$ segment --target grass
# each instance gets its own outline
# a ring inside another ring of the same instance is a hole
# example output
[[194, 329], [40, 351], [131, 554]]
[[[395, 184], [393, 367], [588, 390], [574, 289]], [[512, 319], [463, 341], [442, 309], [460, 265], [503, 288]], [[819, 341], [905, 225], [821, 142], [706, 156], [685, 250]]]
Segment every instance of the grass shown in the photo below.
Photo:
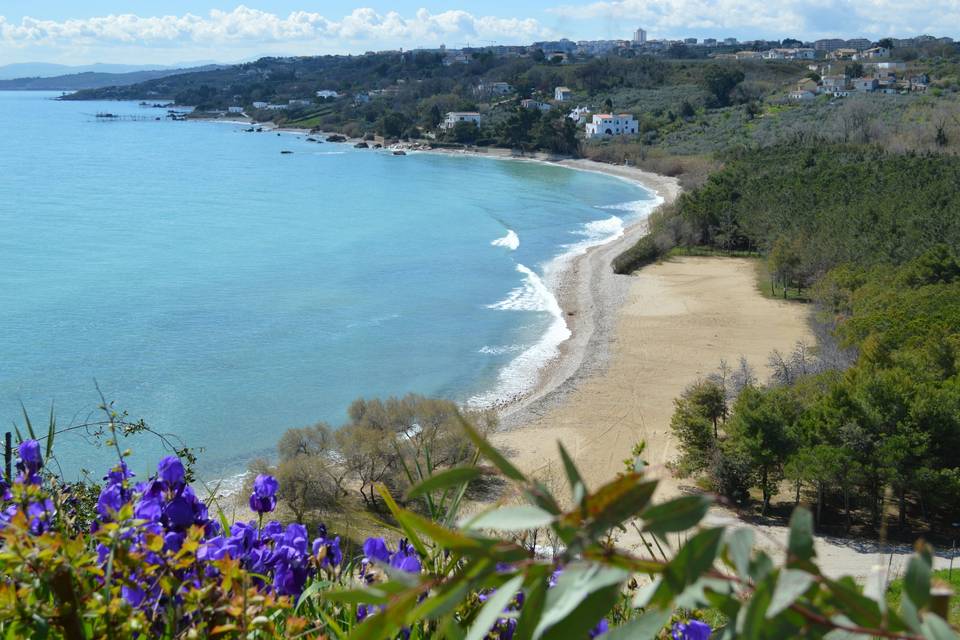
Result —
[[[886, 600], [890, 608], [894, 610], [899, 610], [902, 594], [904, 581], [902, 577], [890, 582], [886, 595]], [[957, 569], [952, 571], [952, 576], [950, 570], [940, 570], [933, 572], [934, 582], [940, 581], [951, 586], [955, 594], [960, 592], [960, 566]], [[960, 625], [960, 598], [955, 596], [950, 600], [948, 614], [948, 622], [955, 627]]]

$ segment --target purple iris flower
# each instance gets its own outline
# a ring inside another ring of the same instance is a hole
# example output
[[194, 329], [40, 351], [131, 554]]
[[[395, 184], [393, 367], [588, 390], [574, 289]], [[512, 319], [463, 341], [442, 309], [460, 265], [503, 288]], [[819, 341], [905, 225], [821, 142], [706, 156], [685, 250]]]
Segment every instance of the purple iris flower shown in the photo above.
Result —
[[39, 476], [39, 472], [43, 465], [39, 442], [33, 439], [29, 439], [21, 442], [18, 448], [19, 461], [17, 465], [18, 470], [21, 472], [24, 482], [35, 484], [40, 484], [41, 480]]
[[121, 484], [126, 480], [135, 476], [135, 474], [131, 472], [125, 462], [121, 461], [118, 465], [111, 469], [103, 479], [109, 484]]
[[590, 631], [589, 636], [591, 639], [606, 633], [609, 631], [609, 622], [605, 619], [601, 619], [599, 623]]
[[50, 519], [56, 511], [52, 501], [48, 498], [41, 501], [28, 504], [26, 512], [31, 533], [35, 535], [39, 535], [50, 529]]
[[383, 538], [375, 537], [367, 539], [363, 545], [364, 554], [368, 560], [376, 560], [381, 562], [388, 563], [390, 559], [390, 553]]
[[175, 456], [166, 456], [159, 461], [158, 466], [158, 476], [167, 486], [167, 488], [174, 489], [178, 488], [184, 484], [185, 480], [185, 473], [184, 468], [179, 458]]
[[253, 492], [250, 497], [249, 503], [252, 510], [260, 514], [271, 512], [276, 508], [276, 493], [279, 487], [277, 480], [272, 476], [264, 474], [260, 474], [256, 478], [254, 482]]
[[137, 608], [142, 604], [146, 595], [144, 591], [138, 587], [124, 585], [121, 590], [122, 596], [132, 607]]
[[317, 557], [321, 550], [325, 548], [325, 554], [321, 565], [332, 568], [338, 566], [342, 563], [342, 552], [340, 546], [340, 537], [338, 536], [331, 540], [325, 538], [326, 531], [323, 527], [321, 536], [313, 541], [312, 548], [313, 555]]
[[122, 486], [118, 484], [108, 484], [101, 491], [96, 507], [98, 513], [104, 521], [109, 521], [113, 515], [119, 511], [127, 501]]
[[675, 640], [709, 640], [711, 633], [711, 628], [704, 622], [697, 620], [690, 620], [686, 623], [675, 623], [672, 628], [672, 633], [671, 637]]
[[193, 510], [188, 500], [181, 496], [171, 499], [163, 508], [162, 516], [165, 524], [172, 529], [181, 530], [190, 526], [193, 522]]

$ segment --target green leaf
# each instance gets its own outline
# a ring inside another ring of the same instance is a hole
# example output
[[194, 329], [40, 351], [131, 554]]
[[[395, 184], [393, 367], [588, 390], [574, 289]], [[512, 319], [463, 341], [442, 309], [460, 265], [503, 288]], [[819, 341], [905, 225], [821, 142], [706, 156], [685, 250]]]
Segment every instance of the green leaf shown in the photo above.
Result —
[[465, 640], [483, 640], [496, 622], [502, 615], [504, 610], [514, 598], [523, 584], [523, 575], [517, 575], [498, 588], [493, 594], [489, 596], [477, 615], [467, 635]]
[[407, 498], [411, 499], [464, 484], [482, 475], [482, 471], [478, 467], [466, 466], [464, 467], [454, 467], [432, 475], [422, 481], [408, 491]]
[[22, 414], [24, 418], [26, 427], [30, 438], [35, 440], [36, 436], [33, 429], [31, 421], [23, 403], [21, 402]]
[[54, 404], [51, 402], [46, 448], [46, 453], [45, 457], [48, 459], [51, 457], [53, 449], [54, 440], [56, 433], [56, 421], [54, 411]]
[[521, 505], [519, 506], [510, 506], [484, 512], [471, 518], [462, 525], [464, 529], [490, 529], [502, 531], [514, 531], [534, 529], [550, 525], [554, 521], [554, 516], [544, 510], [532, 505]]
[[467, 595], [471, 589], [470, 581], [463, 575], [452, 581], [446, 583], [436, 592], [432, 594], [414, 609], [407, 618], [409, 623], [419, 620], [439, 618], [454, 610]]
[[532, 637], [543, 611], [549, 586], [549, 578], [552, 568], [544, 565], [538, 565], [529, 569], [524, 602], [514, 635], [514, 640], [530, 640]]
[[639, 617], [623, 625], [612, 628], [608, 633], [600, 636], [600, 640], [653, 640], [669, 621], [671, 617], [671, 610], [650, 609]]
[[921, 630], [924, 638], [928, 640], [957, 640], [958, 636], [956, 632], [941, 618], [935, 614], [927, 613], [924, 618]]
[[690, 529], [700, 522], [713, 502], [708, 497], [698, 495], [681, 497], [648, 508], [639, 515], [644, 521], [644, 529], [658, 535]]
[[930, 602], [931, 574], [931, 569], [930, 565], [924, 558], [919, 555], [913, 555], [909, 560], [906, 573], [904, 577], [904, 595], [909, 597], [918, 610], [923, 608]]
[[868, 627], [882, 624], [883, 616], [880, 607], [874, 600], [862, 594], [856, 582], [851, 577], [844, 577], [838, 580], [825, 579], [823, 583], [831, 592], [845, 614], [858, 625]]
[[297, 600], [295, 612], [299, 611], [305, 602], [322, 590], [327, 588], [332, 584], [328, 581], [322, 580], [316, 580], [306, 587]]
[[587, 487], [574, 463], [562, 443], [558, 441], [558, 446], [571, 491], [573, 504], [577, 505], [581, 505], [588, 492]]
[[382, 484], [377, 484], [376, 489], [386, 504], [393, 515], [400, 523], [411, 543], [421, 556], [427, 556], [427, 551], [426, 547], [415, 531], [407, 526], [400, 517], [403, 511], [396, 503], [386, 486]]
[[658, 576], [650, 582], [641, 586], [637, 591], [632, 602], [632, 606], [638, 609], [647, 607], [654, 595], [659, 589], [662, 582], [662, 576]]
[[779, 575], [770, 604], [766, 612], [766, 618], [771, 619], [792, 605], [810, 586], [813, 582], [813, 576], [804, 571], [789, 569], [783, 569]]
[[388, 594], [378, 589], [348, 589], [346, 590], [334, 590], [323, 592], [323, 599], [348, 604], [386, 604], [388, 601]]
[[510, 463], [464, 418], [458, 414], [457, 418], [469, 439], [473, 442], [477, 449], [507, 477], [518, 482], [526, 482], [526, 477], [514, 466]]
[[813, 518], [810, 511], [802, 507], [797, 507], [793, 512], [790, 522], [790, 529], [788, 541], [788, 553], [793, 559], [801, 561], [808, 561], [815, 556], [813, 532]]
[[564, 520], [565, 525], [581, 527], [586, 523], [587, 532], [592, 535], [604, 532], [623, 523], [641, 512], [649, 502], [657, 485], [657, 480], [643, 482], [641, 474], [625, 474], [605, 485], [585, 499], [583, 507], [570, 513]]
[[741, 579], [747, 579], [749, 575], [750, 563], [754, 534], [752, 529], [745, 527], [740, 527], [728, 531], [726, 535], [726, 549], [729, 562]]
[[[615, 596], [619, 591], [620, 587], [629, 575], [626, 571], [597, 564], [588, 564], [579, 562], [568, 565], [560, 576], [555, 587], [548, 592], [544, 612], [534, 633], [534, 639], [543, 636], [547, 630], [559, 624], [564, 632], [569, 632], [569, 638], [578, 636], [568, 625], [568, 619], [592, 594], [612, 589]], [[600, 597], [599, 605], [603, 605], [604, 597]], [[596, 624], [599, 619], [598, 615], [591, 623]], [[597, 600], [590, 603], [597, 604]]]
[[723, 533], [723, 528], [711, 528], [699, 532], [684, 545], [673, 559], [668, 564], [663, 572], [664, 584], [668, 586], [674, 596], [680, 594], [689, 585], [697, 581], [705, 572], [711, 568], [718, 554]]

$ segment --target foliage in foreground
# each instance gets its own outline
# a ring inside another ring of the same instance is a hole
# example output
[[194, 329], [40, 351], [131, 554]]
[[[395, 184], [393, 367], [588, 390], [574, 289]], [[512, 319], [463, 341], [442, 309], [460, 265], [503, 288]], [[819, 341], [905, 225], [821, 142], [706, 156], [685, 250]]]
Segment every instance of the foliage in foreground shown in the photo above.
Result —
[[[882, 589], [862, 589], [850, 578], [827, 578], [815, 562], [811, 515], [801, 508], [795, 512], [783, 565], [777, 566], [766, 553], [752, 551], [752, 531], [700, 525], [711, 501], [705, 496], [687, 496], [659, 504], [651, 502], [657, 482], [646, 477], [644, 463], [638, 459], [614, 480], [591, 493], [564, 448], [560, 448], [571, 493], [568, 502], [525, 477], [464, 421], [463, 430], [485, 458], [526, 497], [523, 506], [499, 506], [461, 518], [457, 507], [469, 482], [484, 473], [478, 466], [457, 466], [431, 476], [411, 489], [408, 496], [427, 499], [429, 517], [399, 508], [384, 486], [378, 488], [405, 536], [392, 552], [384, 539], [367, 539], [362, 558], [342, 558], [338, 540], [321, 530], [311, 545], [304, 526], [262, 522], [276, 504], [277, 483], [271, 476], [258, 476], [249, 502], [260, 522], [216, 523], [185, 482], [182, 464], [174, 456], [162, 460], [154, 477], [135, 485], [122, 460], [109, 474], [97, 505], [98, 518], [90, 532], [76, 529], [57, 479], [45, 473], [36, 440], [21, 442], [18, 474], [11, 487], [4, 487], [0, 558], [0, 631], [7, 637], [105, 638], [270, 638], [274, 637], [527, 639], [532, 638], [707, 638], [711, 629], [683, 612], [709, 605], [730, 621], [715, 633], [722, 638], [848, 637], [955, 638], [944, 619], [946, 600], [931, 587], [931, 550], [922, 544], [909, 562], [899, 613], [887, 608]], [[630, 528], [659, 556], [635, 556], [612, 544], [612, 534]], [[550, 561], [524, 543], [524, 532], [547, 528], [559, 542]], [[690, 531], [683, 546], [670, 550], [668, 535]]]

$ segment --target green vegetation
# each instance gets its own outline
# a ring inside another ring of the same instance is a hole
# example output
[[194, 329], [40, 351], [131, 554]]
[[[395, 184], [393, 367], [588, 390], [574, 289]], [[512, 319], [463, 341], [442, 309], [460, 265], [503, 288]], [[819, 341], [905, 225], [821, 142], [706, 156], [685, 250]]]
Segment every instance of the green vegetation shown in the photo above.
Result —
[[664, 246], [756, 251], [764, 255], [770, 291], [811, 295], [824, 330], [816, 353], [802, 347], [790, 355], [773, 354], [773, 384], [732, 387], [722, 374], [711, 378], [725, 393], [730, 415], [717, 432], [704, 428], [711, 416], [696, 399], [705, 383], [698, 383], [679, 401], [673, 427], [681, 443], [680, 471], [706, 474], [717, 489], [742, 502], [757, 488], [763, 515], [787, 485], [791, 502], [808, 501], [815, 506], [818, 526], [879, 530], [889, 510], [894, 512], [899, 532], [939, 530], [954, 521], [960, 493], [960, 464], [953, 453], [960, 444], [960, 351], [960, 264], [955, 253], [960, 245], [960, 157], [940, 154], [897, 154], [864, 145], [784, 145], [736, 154], [700, 188], [683, 196], [669, 215], [656, 220], [654, 239]]
[[[4, 637], [79, 640], [183, 639], [209, 637], [256, 640], [273, 638], [402, 639], [467, 638], [479, 640], [579, 638], [698, 639], [710, 636], [761, 640], [787, 637], [830, 638], [852, 634], [908, 640], [955, 638], [931, 579], [931, 548], [921, 545], [908, 563], [900, 613], [883, 608], [885, 594], [862, 590], [851, 578], [827, 579], [817, 565], [811, 513], [801, 508], [793, 513], [783, 564], [754, 547], [752, 530], [705, 526], [702, 521], [712, 503], [706, 496], [686, 496], [655, 503], [656, 480], [648, 480], [642, 458], [630, 458], [617, 478], [591, 491], [562, 445], [566, 491], [559, 494], [514, 468], [468, 421], [453, 415], [473, 453], [465, 463], [428, 472], [404, 493], [411, 508], [400, 507], [385, 484], [375, 486], [398, 542], [370, 536], [358, 550], [346, 546], [338, 535], [319, 525], [315, 539], [301, 523], [263, 522], [275, 509], [278, 492], [288, 489], [267, 474], [256, 477], [248, 503], [259, 519], [229, 524], [216, 503], [204, 504], [191, 489], [183, 463], [175, 456], [166, 456], [146, 482], [134, 484], [115, 439], [124, 437], [123, 425], [112, 414], [106, 431], [120, 459], [104, 480], [89, 529], [78, 525], [76, 500], [45, 463], [38, 440], [31, 436], [18, 445], [18, 475], [3, 487], [0, 526], [0, 632]], [[397, 420], [383, 432], [401, 438], [435, 408], [446, 416], [443, 404], [413, 399], [355, 404], [354, 424], [367, 428], [389, 415]], [[501, 479], [517, 502], [467, 512], [462, 499], [471, 484], [484, 476]], [[285, 438], [281, 450], [293, 456], [325, 446], [325, 429], [307, 429]], [[649, 552], [637, 555], [615, 546], [615, 538], [629, 527]], [[550, 539], [551, 553], [537, 552], [540, 533]], [[702, 405], [708, 411], [718, 410], [715, 397]], [[49, 464], [54, 428], [46, 436]], [[424, 460], [435, 450], [427, 437]]]

